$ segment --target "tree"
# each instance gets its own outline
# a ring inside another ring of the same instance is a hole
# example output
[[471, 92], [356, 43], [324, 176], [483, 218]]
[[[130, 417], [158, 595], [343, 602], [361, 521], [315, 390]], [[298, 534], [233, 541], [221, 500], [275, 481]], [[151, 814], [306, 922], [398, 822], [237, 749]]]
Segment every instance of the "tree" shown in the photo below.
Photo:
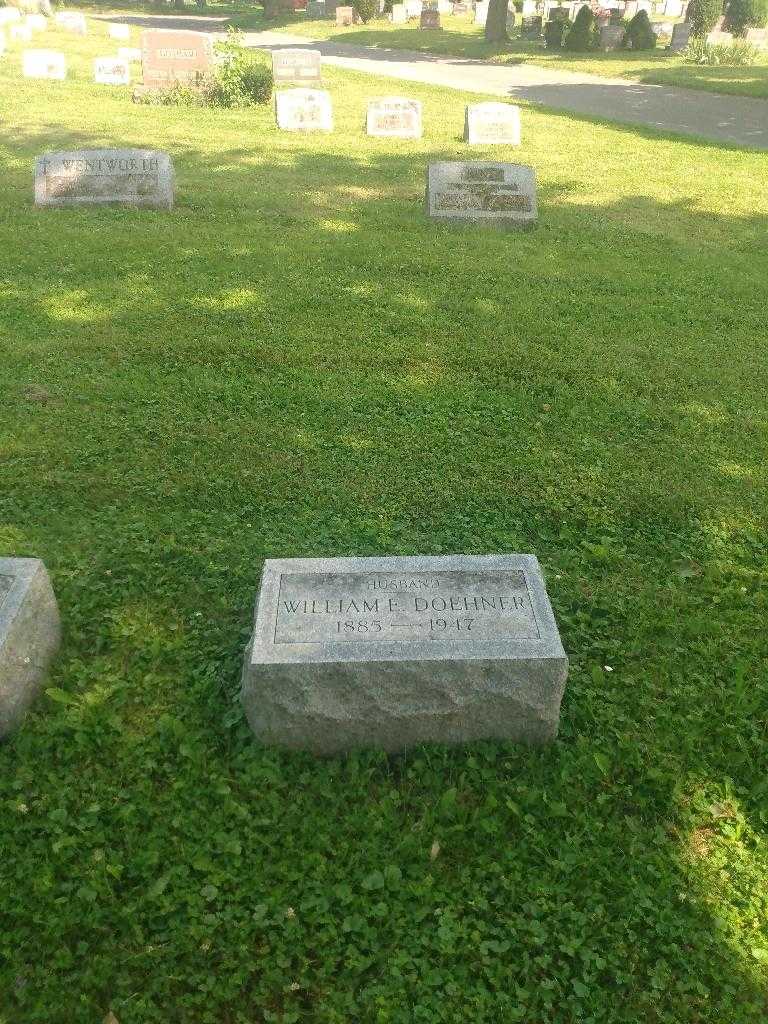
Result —
[[597, 27], [597, 21], [591, 9], [585, 5], [580, 8], [572, 26], [563, 43], [563, 48], [570, 51], [583, 52], [596, 48], [599, 40], [599, 31]]
[[726, 8], [727, 28], [736, 35], [741, 35], [750, 27], [764, 28], [768, 22], [768, 0], [730, 0]]
[[692, 36], [697, 37], [705, 37], [713, 28], [722, 13], [723, 0], [691, 0], [685, 19], [692, 24]]
[[507, 14], [508, 0], [489, 0], [484, 36], [486, 42], [497, 44], [502, 44], [509, 42], [507, 31]]
[[655, 49], [657, 42], [657, 38], [652, 28], [646, 11], [642, 10], [637, 12], [630, 22], [626, 32], [625, 41], [625, 46], [633, 51]]

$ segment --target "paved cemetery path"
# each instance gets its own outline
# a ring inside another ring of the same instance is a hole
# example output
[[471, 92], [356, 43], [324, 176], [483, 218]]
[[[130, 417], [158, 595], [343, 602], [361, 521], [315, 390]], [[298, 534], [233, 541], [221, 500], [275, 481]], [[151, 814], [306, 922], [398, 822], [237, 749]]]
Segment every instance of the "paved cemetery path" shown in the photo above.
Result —
[[557, 109], [602, 119], [653, 128], [672, 133], [697, 136], [716, 141], [768, 151], [768, 100], [721, 95], [675, 87], [655, 85], [540, 67], [526, 63], [515, 65], [494, 65], [482, 61], [408, 51], [364, 47], [338, 43], [314, 41], [280, 32], [245, 33], [247, 45], [270, 49], [292, 46], [320, 49], [324, 62], [350, 69], [398, 79], [523, 100]]

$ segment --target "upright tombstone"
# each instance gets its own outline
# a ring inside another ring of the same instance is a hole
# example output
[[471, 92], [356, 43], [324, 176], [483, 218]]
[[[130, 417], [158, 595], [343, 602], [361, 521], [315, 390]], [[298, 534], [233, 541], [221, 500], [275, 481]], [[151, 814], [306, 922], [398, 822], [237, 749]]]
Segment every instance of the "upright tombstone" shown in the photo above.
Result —
[[460, 162], [438, 162], [428, 164], [426, 202], [428, 216], [440, 221], [514, 228], [529, 228], [535, 225], [537, 218], [537, 204], [535, 172], [532, 167], [511, 163], [484, 161], [464, 161]]
[[522, 27], [521, 34], [523, 39], [530, 40], [537, 40], [542, 36], [543, 26], [542, 16], [524, 16], [522, 22]]
[[274, 81], [277, 86], [288, 83], [316, 84], [321, 82], [321, 51], [297, 48], [288, 48], [272, 51], [272, 64]]
[[606, 52], [611, 52], [619, 49], [622, 45], [625, 34], [625, 28], [621, 25], [614, 25], [610, 24], [601, 28], [599, 37], [600, 43], [600, 49]]
[[500, 144], [516, 146], [521, 142], [520, 108], [514, 105], [500, 102], [484, 102], [467, 105], [465, 109], [465, 141], [471, 145], [493, 145]]
[[121, 58], [103, 57], [94, 59], [94, 82], [98, 84], [115, 85], [121, 86], [130, 84], [130, 66], [128, 61]]
[[671, 41], [669, 45], [668, 50], [673, 53], [681, 52], [686, 49], [690, 40], [692, 31], [692, 24], [688, 22], [675, 24], [673, 28]]
[[61, 206], [117, 205], [157, 209], [172, 209], [174, 193], [174, 172], [171, 158], [164, 152], [139, 149], [98, 149], [51, 152], [38, 157], [35, 164], [34, 188], [36, 206]]
[[175, 82], [195, 86], [210, 69], [212, 64], [212, 46], [210, 37], [199, 32], [152, 29], [142, 32], [142, 65], [143, 85], [148, 88], [167, 88]]
[[354, 25], [357, 19], [356, 13], [354, 7], [350, 6], [337, 6], [335, 10], [336, 22], [337, 27], [348, 27]]
[[61, 52], [45, 49], [23, 50], [22, 55], [22, 73], [24, 77], [60, 80], [66, 79], [67, 72], [65, 55]]
[[422, 106], [419, 101], [398, 97], [387, 97], [381, 99], [370, 101], [367, 110], [366, 128], [368, 136], [394, 138], [419, 139], [422, 135]]
[[440, 11], [433, 9], [422, 9], [420, 20], [420, 29], [428, 29], [437, 30], [441, 29], [441, 20]]
[[278, 127], [284, 131], [333, 131], [332, 105], [330, 94], [324, 90], [296, 89], [282, 91], [275, 93], [276, 115]]
[[396, 3], [392, 5], [391, 16], [391, 20], [392, 24], [406, 24], [408, 19], [406, 8], [404, 3]]
[[262, 576], [252, 635], [244, 660], [241, 697], [251, 728], [261, 743], [331, 755], [362, 746], [395, 752], [423, 742], [460, 743], [498, 738], [537, 745], [553, 740], [557, 734], [568, 665], [537, 559], [532, 555], [464, 556], [443, 556], [266, 560]]
[[485, 26], [487, 20], [488, 8], [488, 0], [478, 0], [475, 6], [474, 17], [474, 24], [480, 26]]
[[120, 47], [117, 52], [118, 58], [131, 62], [141, 62], [142, 58], [142, 51], [140, 48], [132, 47]]
[[131, 29], [129, 25], [123, 24], [110, 24], [108, 28], [109, 37], [121, 41], [129, 41], [131, 37]]
[[87, 35], [87, 24], [85, 16], [82, 13], [70, 11], [60, 11], [55, 14], [54, 19], [55, 24], [60, 28], [82, 35]]
[[0, 739], [4, 738], [16, 728], [41, 688], [48, 669], [60, 645], [61, 631], [58, 607], [47, 571], [40, 560], [29, 558], [0, 558]]

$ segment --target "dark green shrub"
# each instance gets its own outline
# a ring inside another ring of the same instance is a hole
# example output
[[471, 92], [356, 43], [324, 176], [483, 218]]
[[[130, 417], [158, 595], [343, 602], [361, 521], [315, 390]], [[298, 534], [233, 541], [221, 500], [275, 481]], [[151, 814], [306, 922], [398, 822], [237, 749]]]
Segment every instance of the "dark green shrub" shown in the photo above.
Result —
[[658, 40], [652, 29], [647, 12], [643, 10], [637, 12], [630, 21], [625, 36], [625, 47], [632, 50], [648, 50], [655, 49]]
[[352, 0], [353, 6], [359, 17], [363, 23], [368, 23], [376, 14], [378, 10], [378, 5], [376, 0]]
[[599, 32], [597, 24], [597, 19], [589, 7], [583, 6], [578, 12], [573, 24], [564, 40], [563, 48], [569, 51], [582, 52], [597, 48], [599, 44]]
[[768, 0], [729, 0], [726, 10], [727, 29], [735, 35], [741, 35], [749, 28], [753, 27], [762, 28], [768, 24]]
[[704, 37], [711, 31], [722, 13], [723, 0], [691, 0], [686, 19], [692, 26], [692, 35], [696, 37]]
[[545, 45], [547, 49], [561, 49], [563, 46], [564, 37], [569, 25], [567, 21], [559, 19], [548, 21], [545, 26], [544, 33]]

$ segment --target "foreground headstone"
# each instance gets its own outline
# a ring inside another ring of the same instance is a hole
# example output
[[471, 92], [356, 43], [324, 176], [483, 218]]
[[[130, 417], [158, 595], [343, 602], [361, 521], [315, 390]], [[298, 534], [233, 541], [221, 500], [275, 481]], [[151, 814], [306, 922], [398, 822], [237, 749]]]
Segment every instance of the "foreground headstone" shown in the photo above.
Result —
[[63, 53], [51, 50], [42, 49], [38, 50], [26, 50], [22, 52], [22, 73], [25, 78], [43, 78], [61, 80], [66, 79], [66, 59]]
[[333, 131], [332, 105], [330, 94], [324, 90], [297, 89], [278, 92], [275, 95], [277, 127], [287, 131]]
[[465, 112], [465, 139], [469, 144], [488, 145], [502, 144], [520, 146], [521, 137], [520, 108], [511, 104], [491, 102], [466, 105]]
[[297, 48], [274, 50], [272, 56], [273, 75], [275, 84], [298, 83], [321, 83], [321, 51]]
[[0, 738], [5, 737], [19, 725], [24, 715], [41, 688], [51, 662], [60, 644], [61, 632], [58, 608], [47, 571], [40, 560], [25, 558], [0, 558]]
[[268, 560], [264, 566], [251, 641], [246, 651], [241, 697], [252, 729], [261, 742], [328, 755], [366, 745], [394, 752], [421, 742], [457, 743], [493, 738], [542, 744], [557, 735], [561, 700], [567, 675], [567, 662], [537, 560], [533, 555], [502, 555]]
[[441, 162], [428, 164], [426, 204], [428, 215], [432, 218], [448, 222], [483, 224], [491, 226], [514, 228], [527, 228], [535, 225], [537, 214], [535, 171], [531, 166], [510, 163], [485, 161]]
[[421, 102], [400, 97], [388, 97], [370, 101], [367, 110], [366, 128], [368, 136], [418, 139], [422, 137], [422, 109]]
[[166, 88], [176, 82], [194, 86], [198, 84], [200, 78], [210, 70], [212, 63], [212, 46], [210, 37], [200, 33], [190, 31], [156, 30], [142, 31], [142, 69], [143, 83], [146, 88]]
[[131, 29], [129, 25], [119, 24], [110, 24], [108, 30], [110, 38], [123, 41], [130, 40], [131, 36]]
[[625, 30], [623, 26], [610, 24], [600, 28], [599, 38], [600, 44], [600, 49], [606, 52], [611, 52], [620, 48], [623, 42], [625, 34]]
[[681, 52], [687, 47], [690, 40], [693, 27], [691, 23], [679, 23], [674, 25], [671, 40], [668, 49], [672, 53]]
[[171, 158], [163, 152], [139, 149], [96, 149], [46, 153], [37, 159], [35, 165], [35, 204], [40, 206], [120, 205], [157, 209], [171, 209], [173, 204], [174, 174]]
[[420, 28], [437, 30], [441, 29], [441, 19], [440, 12], [435, 9], [423, 9], [420, 16]]
[[103, 57], [94, 59], [94, 80], [96, 84], [119, 85], [130, 85], [130, 66], [128, 61], [120, 58]]
[[54, 20], [56, 25], [60, 28], [83, 35], [87, 35], [87, 23], [84, 15], [78, 12], [60, 11], [55, 14]]

